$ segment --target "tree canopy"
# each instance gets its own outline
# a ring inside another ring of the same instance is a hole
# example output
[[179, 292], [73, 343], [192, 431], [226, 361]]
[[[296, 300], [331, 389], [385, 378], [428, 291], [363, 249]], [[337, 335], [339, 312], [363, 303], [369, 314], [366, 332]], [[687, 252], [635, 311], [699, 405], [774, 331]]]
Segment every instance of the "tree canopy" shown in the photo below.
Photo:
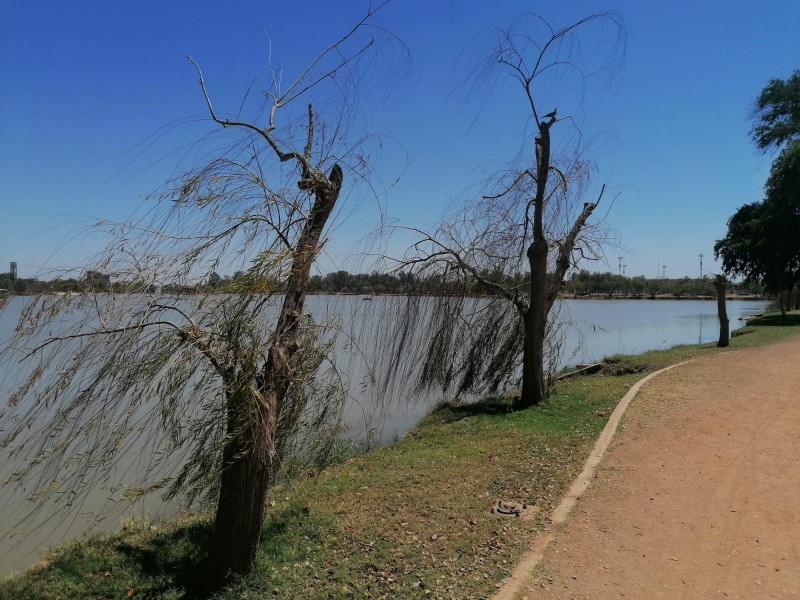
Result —
[[756, 101], [753, 113], [754, 125], [751, 131], [752, 139], [759, 148], [765, 150], [772, 148], [778, 148], [790, 141], [797, 139], [800, 134], [800, 70], [795, 70], [791, 76], [785, 80], [779, 79], [772, 79], [762, 91]]
[[760, 149], [782, 148], [772, 165], [765, 187], [763, 200], [741, 206], [729, 220], [726, 236], [717, 241], [714, 247], [715, 256], [722, 259], [723, 269], [726, 273], [745, 277], [747, 280], [763, 284], [767, 291], [775, 293], [791, 290], [800, 280], [800, 183], [800, 71], [796, 71], [786, 80], [772, 79], [758, 97], [754, 113], [755, 123], [751, 133], [754, 141]]
[[795, 141], [784, 150], [773, 165], [765, 189], [765, 197], [762, 201], [750, 203], [740, 207], [728, 222], [728, 229], [725, 237], [717, 241], [714, 248], [716, 257], [721, 258], [726, 273], [742, 276], [749, 280], [762, 283], [768, 291], [777, 293], [791, 288], [800, 278], [800, 186], [800, 141]]

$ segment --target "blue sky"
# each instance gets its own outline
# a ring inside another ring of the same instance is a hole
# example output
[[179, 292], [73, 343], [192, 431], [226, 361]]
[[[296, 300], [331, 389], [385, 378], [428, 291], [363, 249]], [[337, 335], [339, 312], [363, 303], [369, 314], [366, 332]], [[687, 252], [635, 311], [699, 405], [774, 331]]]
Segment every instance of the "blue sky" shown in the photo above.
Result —
[[[655, 276], [658, 264], [667, 264], [667, 277], [699, 274], [698, 254], [705, 253], [705, 271], [714, 271], [712, 243], [724, 234], [727, 218], [743, 203], [759, 200], [772, 157], [761, 155], [749, 141], [749, 112], [754, 98], [771, 77], [788, 77], [800, 64], [800, 4], [793, 0], [765, 2], [705, 2], [577, 1], [561, 3], [436, 0], [398, 0], [383, 12], [379, 21], [405, 41], [414, 59], [413, 72], [397, 102], [378, 106], [371, 118], [373, 127], [395, 139], [404, 152], [389, 152], [379, 166], [384, 181], [403, 176], [385, 197], [387, 213], [409, 225], [423, 227], [435, 222], [452, 200], [517, 151], [526, 118], [524, 99], [515, 88], [503, 88], [491, 102], [459, 105], [452, 93], [464, 69], [463, 50], [487, 27], [503, 27], [522, 10], [534, 10], [559, 27], [599, 10], [617, 10], [629, 28], [626, 62], [613, 90], [588, 104], [581, 128], [596, 141], [599, 178], [621, 193], [607, 218], [625, 248], [608, 248], [609, 264], [588, 268], [617, 271], [617, 256], [623, 255], [629, 275]], [[83, 228], [92, 221], [123, 218], [174, 171], [182, 146], [211, 128], [197, 119], [177, 126], [179, 120], [206, 116], [195, 74], [185, 58], [190, 52], [202, 65], [218, 104], [234, 106], [255, 72], [265, 66], [270, 40], [273, 54], [290, 74], [363, 14], [366, 3], [242, 1], [227, 5], [202, 1], [153, 2], [33, 2], [0, 0], [0, 271], [15, 259], [22, 277], [35, 276], [42, 268], [81, 265], [102, 247], [103, 240]], [[323, 268], [350, 268], [344, 257], [372, 224], [375, 215], [357, 214], [337, 224]]]

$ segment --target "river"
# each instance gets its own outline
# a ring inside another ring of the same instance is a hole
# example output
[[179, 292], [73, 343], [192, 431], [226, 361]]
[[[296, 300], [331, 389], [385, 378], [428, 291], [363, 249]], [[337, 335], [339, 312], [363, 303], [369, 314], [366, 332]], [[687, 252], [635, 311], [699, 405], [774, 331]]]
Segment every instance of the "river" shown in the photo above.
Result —
[[[558, 307], [561, 319], [568, 323], [560, 367], [598, 360], [616, 353], [636, 353], [683, 344], [705, 343], [717, 340], [718, 330], [715, 300], [563, 300]], [[349, 399], [344, 412], [343, 435], [366, 440], [372, 445], [384, 444], [402, 436], [436, 403], [446, 399], [441, 392], [410, 397], [407, 391], [379, 404], [360, 393], [365, 379], [364, 366], [352, 357], [341, 361], [350, 386]], [[97, 530], [118, 528], [119, 514], [102, 522], [94, 514], [96, 509], [108, 502], [108, 491], [99, 489], [87, 497], [82, 506], [65, 513], [46, 513], [29, 524], [30, 535], [0, 538], [0, 577], [14, 569], [24, 568], [37, 560], [39, 552], [50, 545], [79, 535], [91, 527]], [[314, 315], [339, 313], [342, 324], [356, 339], [338, 347], [341, 353], [345, 346], [360, 346], [360, 353], [368, 354], [375, 345], [374, 337], [380, 320], [393, 305], [402, 303], [402, 298], [374, 297], [368, 302], [357, 296], [311, 296], [306, 307]], [[0, 490], [0, 534], [6, 534], [26, 509], [25, 490]], [[0, 314], [0, 346], [11, 336], [25, 299], [16, 297]], [[764, 311], [767, 301], [728, 301], [728, 309], [732, 330], [738, 326], [737, 319]], [[135, 509], [159, 516], [169, 516], [177, 510], [175, 504], [163, 504], [156, 497], [138, 501]], [[11, 392], [9, 381], [20, 378], [10, 369], [26, 369], [26, 364], [0, 365], [0, 395], [4, 405]], [[13, 467], [6, 450], [0, 453], [0, 482], [7, 477]]]

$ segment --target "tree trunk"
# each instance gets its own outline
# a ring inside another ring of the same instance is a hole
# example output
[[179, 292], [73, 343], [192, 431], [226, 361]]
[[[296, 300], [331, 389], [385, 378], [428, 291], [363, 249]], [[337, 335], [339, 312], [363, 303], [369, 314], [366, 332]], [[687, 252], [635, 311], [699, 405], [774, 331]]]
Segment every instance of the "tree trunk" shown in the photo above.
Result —
[[720, 331], [717, 347], [727, 347], [729, 344], [729, 320], [727, 315], [726, 302], [726, 279], [722, 276], [717, 276], [714, 283], [717, 294], [717, 302]]
[[526, 251], [531, 275], [528, 309], [523, 314], [524, 331], [523, 350], [523, 371], [521, 395], [518, 404], [519, 408], [527, 408], [542, 403], [547, 396], [548, 388], [544, 367], [544, 346], [548, 315], [557, 296], [570, 265], [572, 253], [579, 235], [598, 203], [586, 203], [564, 239], [558, 241], [559, 250], [556, 258], [552, 289], [548, 289], [547, 278], [548, 256], [549, 250], [543, 226], [544, 218], [545, 195], [550, 167], [550, 157], [551, 147], [550, 128], [556, 121], [554, 112], [548, 121], [539, 122], [539, 134], [535, 140], [536, 174], [536, 194], [532, 201], [533, 211], [532, 235], [533, 241]]
[[[227, 409], [227, 435], [223, 453], [223, 461], [219, 495], [212, 538], [206, 563], [207, 584], [211, 587], [220, 587], [232, 576], [247, 573], [252, 569], [260, 543], [264, 507], [272, 470], [278, 421], [283, 400], [293, 380], [291, 360], [297, 349], [297, 335], [309, 281], [310, 269], [318, 250], [321, 234], [337, 200], [343, 179], [342, 168], [335, 164], [329, 175], [310, 180], [315, 199], [293, 252], [293, 260], [283, 304], [275, 329], [275, 341], [269, 351], [263, 368], [256, 381], [236, 385], [229, 393]], [[247, 383], [255, 383], [258, 393], [246, 392], [251, 387]], [[305, 177], [300, 184], [307, 185]]]
[[544, 370], [544, 332], [539, 330], [536, 320], [529, 310], [523, 321], [524, 330], [523, 351], [523, 370], [521, 392], [520, 398], [516, 405], [518, 409], [523, 409], [540, 404], [546, 396], [546, 384]]
[[554, 113], [548, 121], [541, 121], [538, 125], [539, 132], [534, 141], [536, 168], [536, 193], [531, 203], [533, 208], [532, 241], [526, 252], [531, 275], [528, 308], [523, 317], [524, 332], [523, 351], [523, 373], [521, 394], [518, 404], [519, 408], [527, 408], [541, 403], [545, 399], [546, 389], [544, 374], [544, 338], [548, 310], [546, 285], [548, 248], [544, 231], [544, 202], [550, 168], [550, 127], [556, 122]]
[[227, 407], [228, 424], [226, 433], [229, 439], [223, 450], [223, 470], [221, 474], [220, 491], [215, 518], [214, 532], [207, 559], [205, 574], [210, 587], [221, 587], [229, 576], [247, 573], [251, 569], [259, 547], [265, 502], [272, 468], [275, 434], [277, 427], [278, 399], [275, 394], [261, 402], [252, 395], [230, 394]]
[[547, 389], [544, 370], [544, 343], [548, 310], [547, 303], [546, 277], [547, 263], [547, 245], [543, 238], [540, 238], [528, 248], [528, 256], [531, 273], [529, 306], [523, 317], [524, 334], [523, 347], [523, 370], [521, 395], [517, 406], [522, 409], [540, 404], [545, 398]]

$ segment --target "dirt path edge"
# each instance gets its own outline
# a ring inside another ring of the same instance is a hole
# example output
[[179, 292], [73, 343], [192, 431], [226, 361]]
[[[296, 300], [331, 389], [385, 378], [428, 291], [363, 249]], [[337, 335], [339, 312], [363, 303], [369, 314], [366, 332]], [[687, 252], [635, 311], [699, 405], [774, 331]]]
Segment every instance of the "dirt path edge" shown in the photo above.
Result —
[[582, 471], [573, 482], [563, 499], [550, 515], [551, 527], [541, 533], [536, 539], [529, 550], [517, 564], [510, 576], [506, 579], [493, 597], [493, 600], [513, 600], [527, 579], [542, 559], [546, 548], [555, 538], [560, 528], [580, 497], [589, 486], [597, 466], [605, 454], [610, 443], [627, 408], [642, 386], [655, 377], [663, 373], [686, 363], [685, 361], [656, 371], [636, 382], [619, 402], [610, 416], [593, 449], [586, 460]]

